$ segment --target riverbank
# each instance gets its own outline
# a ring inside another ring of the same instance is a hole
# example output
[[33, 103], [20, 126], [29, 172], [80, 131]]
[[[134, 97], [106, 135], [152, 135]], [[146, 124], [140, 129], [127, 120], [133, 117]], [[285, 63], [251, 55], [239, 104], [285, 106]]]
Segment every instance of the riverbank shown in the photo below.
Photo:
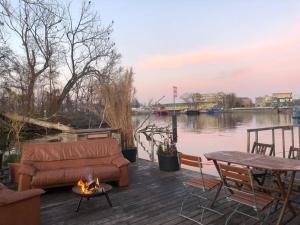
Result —
[[[216, 112], [219, 113], [238, 113], [242, 112], [253, 113], [287, 113], [291, 114], [293, 111], [293, 107], [278, 108], [270, 107], [242, 107], [238, 108], [234, 108], [226, 109]], [[150, 109], [140, 109], [134, 108], [133, 111], [134, 115], [153, 114], [151, 113], [155, 114], [155, 111], [152, 112]], [[178, 114], [186, 114], [186, 110], [175, 109], [175, 113]], [[209, 111], [207, 110], [191, 110], [195, 112], [197, 111], [200, 114], [205, 113], [209, 113]], [[174, 109], [169, 109], [165, 108], [166, 112], [170, 115], [174, 113]]]

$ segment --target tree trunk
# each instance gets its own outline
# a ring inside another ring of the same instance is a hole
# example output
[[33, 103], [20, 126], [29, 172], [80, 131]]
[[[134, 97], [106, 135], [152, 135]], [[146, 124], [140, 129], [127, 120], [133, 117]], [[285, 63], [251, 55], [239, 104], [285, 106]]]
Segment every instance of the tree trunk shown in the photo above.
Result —
[[19, 121], [26, 123], [28, 123], [43, 127], [51, 129], [55, 129], [63, 131], [71, 131], [74, 129], [70, 127], [59, 123], [54, 123], [40, 120], [33, 118], [28, 117], [19, 115], [14, 113], [4, 113], [3, 115], [8, 118], [12, 120], [16, 120]]

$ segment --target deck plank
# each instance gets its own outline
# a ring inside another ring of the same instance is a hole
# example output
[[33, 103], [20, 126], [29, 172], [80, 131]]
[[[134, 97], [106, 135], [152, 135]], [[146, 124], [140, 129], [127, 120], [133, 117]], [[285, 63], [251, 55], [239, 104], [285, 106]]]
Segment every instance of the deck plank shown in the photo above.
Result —
[[[125, 188], [120, 188], [115, 185], [109, 194], [113, 205], [112, 209], [108, 206], [106, 199], [102, 196], [82, 202], [81, 208], [79, 212], [75, 214], [74, 209], [78, 201], [78, 196], [73, 194], [70, 187], [51, 189], [47, 190], [46, 194], [41, 197], [41, 224], [44, 225], [109, 225], [118, 224], [146, 225], [150, 224], [157, 225], [184, 225], [193, 224], [192, 222], [183, 218], [178, 215], [181, 201], [185, 193], [182, 183], [189, 175], [193, 175], [195, 172], [183, 169], [176, 172], [163, 172], [159, 170], [157, 164], [139, 158], [138, 162], [130, 164], [129, 170], [130, 178], [130, 186]], [[223, 212], [226, 215], [222, 216], [209, 212], [205, 214], [204, 220], [205, 224], [222, 225], [231, 211], [234, 203], [226, 201], [223, 192], [221, 198], [216, 205], [216, 209]], [[193, 199], [187, 203], [186, 208], [191, 214], [194, 219], [200, 219], [200, 213], [197, 207], [197, 200]], [[280, 208], [272, 214], [266, 224], [275, 224], [279, 213]], [[299, 224], [300, 217], [298, 216], [286, 224], [290, 225]], [[233, 218], [231, 224], [241, 224], [241, 216]], [[255, 221], [247, 221], [247, 224], [255, 224]], [[297, 200], [300, 202], [298, 195]]]

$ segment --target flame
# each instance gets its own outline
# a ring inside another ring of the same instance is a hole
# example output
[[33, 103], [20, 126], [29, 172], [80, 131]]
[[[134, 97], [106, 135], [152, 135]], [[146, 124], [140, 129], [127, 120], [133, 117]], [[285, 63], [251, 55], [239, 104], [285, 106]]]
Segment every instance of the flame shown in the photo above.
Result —
[[82, 179], [81, 179], [77, 182], [77, 186], [80, 187], [81, 191], [85, 194], [91, 194], [93, 192], [99, 191], [98, 190], [100, 186], [100, 183], [98, 178], [95, 178], [97, 179], [90, 182], [86, 182]]

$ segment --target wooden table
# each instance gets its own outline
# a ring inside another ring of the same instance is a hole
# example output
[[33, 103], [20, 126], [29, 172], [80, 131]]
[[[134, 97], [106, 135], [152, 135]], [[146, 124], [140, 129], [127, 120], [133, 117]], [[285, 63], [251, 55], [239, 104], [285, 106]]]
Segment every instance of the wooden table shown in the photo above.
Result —
[[[272, 171], [275, 175], [280, 189], [283, 200], [283, 206], [276, 224], [281, 225], [286, 209], [289, 208], [295, 217], [296, 215], [295, 210], [290, 203], [289, 197], [292, 191], [295, 176], [295, 172], [300, 171], [300, 161], [298, 160], [289, 159], [270, 156], [261, 155], [235, 151], [219, 151], [217, 152], [207, 153], [203, 155], [209, 160], [213, 160], [214, 163], [219, 173], [219, 169], [217, 163], [218, 162], [226, 162], [250, 167], [268, 170]], [[281, 179], [280, 174], [282, 172], [291, 172], [291, 176], [290, 176], [288, 188], [287, 193], [284, 189]]]

